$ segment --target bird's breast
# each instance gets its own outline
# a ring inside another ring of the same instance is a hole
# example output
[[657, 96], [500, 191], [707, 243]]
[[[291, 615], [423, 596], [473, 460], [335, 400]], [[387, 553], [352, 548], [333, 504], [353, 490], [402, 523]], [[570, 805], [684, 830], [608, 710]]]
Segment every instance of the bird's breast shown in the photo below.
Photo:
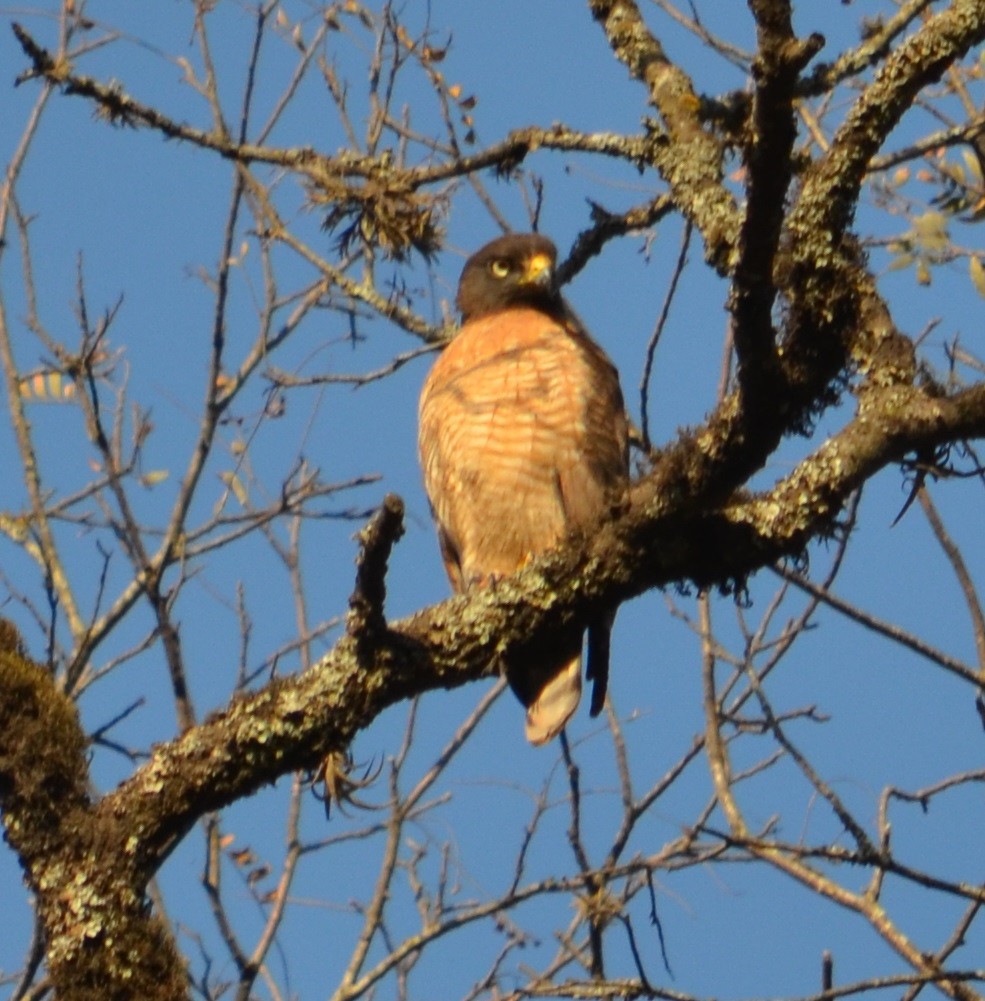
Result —
[[558, 322], [535, 310], [515, 310], [470, 322], [438, 358], [424, 386], [420, 406], [420, 449], [427, 490], [440, 525], [460, 552], [466, 573], [511, 573], [530, 555], [555, 545], [571, 526], [570, 506], [563, 495], [573, 481], [584, 481], [590, 494], [579, 512], [580, 521], [600, 508], [603, 488], [578, 471], [593, 468], [591, 456], [600, 434], [593, 424], [599, 376], [596, 356]]

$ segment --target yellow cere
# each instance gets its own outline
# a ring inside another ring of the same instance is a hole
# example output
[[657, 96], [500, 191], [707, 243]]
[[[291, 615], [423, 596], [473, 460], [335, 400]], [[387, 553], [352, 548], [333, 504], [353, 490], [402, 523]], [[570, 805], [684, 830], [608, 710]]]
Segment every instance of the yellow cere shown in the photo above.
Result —
[[538, 253], [529, 259], [527, 263], [526, 274], [526, 278], [532, 280], [537, 278], [544, 272], [550, 269], [552, 265], [552, 261], [550, 255], [546, 253]]

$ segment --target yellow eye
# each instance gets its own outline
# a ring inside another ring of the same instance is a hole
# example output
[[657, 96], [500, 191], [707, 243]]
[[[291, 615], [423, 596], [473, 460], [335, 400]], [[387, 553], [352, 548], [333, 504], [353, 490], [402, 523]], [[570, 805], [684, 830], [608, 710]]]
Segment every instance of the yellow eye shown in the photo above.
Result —
[[506, 277], [510, 272], [510, 267], [508, 262], [501, 259], [493, 261], [490, 266], [490, 270], [494, 277], [501, 279]]

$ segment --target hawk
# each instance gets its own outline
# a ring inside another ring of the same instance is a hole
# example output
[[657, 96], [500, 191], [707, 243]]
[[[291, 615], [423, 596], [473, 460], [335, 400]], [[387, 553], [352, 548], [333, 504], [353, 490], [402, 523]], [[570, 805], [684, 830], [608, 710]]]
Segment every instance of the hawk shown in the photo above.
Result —
[[[425, 382], [419, 405], [419, 453], [446, 570], [456, 593], [487, 585], [520, 569], [531, 558], [557, 545], [571, 530], [590, 528], [624, 494], [628, 481], [628, 424], [617, 373], [604, 351], [592, 340], [561, 296], [555, 282], [556, 247], [540, 234], [511, 234], [481, 247], [465, 264], [456, 295], [462, 326], [436, 361]], [[541, 668], [507, 671], [512, 689], [526, 709], [526, 735], [531, 744], [543, 744], [558, 734], [576, 709], [581, 695], [581, 637], [576, 646], [551, 651]], [[607, 678], [608, 642], [613, 615], [589, 625], [588, 678], [593, 681], [592, 716], [602, 709]]]

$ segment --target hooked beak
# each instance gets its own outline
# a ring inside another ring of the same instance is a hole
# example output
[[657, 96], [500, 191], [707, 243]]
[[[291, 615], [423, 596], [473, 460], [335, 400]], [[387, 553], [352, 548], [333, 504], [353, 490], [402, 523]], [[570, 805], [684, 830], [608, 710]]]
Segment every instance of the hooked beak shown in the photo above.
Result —
[[553, 284], [554, 277], [552, 259], [548, 253], [538, 253], [528, 259], [521, 279], [521, 284], [549, 287]]

